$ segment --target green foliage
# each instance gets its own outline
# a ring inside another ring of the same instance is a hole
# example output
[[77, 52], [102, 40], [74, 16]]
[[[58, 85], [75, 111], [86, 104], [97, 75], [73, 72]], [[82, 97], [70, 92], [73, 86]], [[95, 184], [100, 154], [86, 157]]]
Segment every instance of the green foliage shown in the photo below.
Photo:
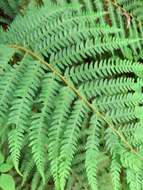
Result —
[[[19, 15], [14, 19], [7, 32], [0, 32], [0, 38], [2, 41], [0, 45], [0, 138], [2, 148], [8, 145], [10, 155], [16, 170], [23, 178], [22, 183], [18, 184], [18, 189], [37, 190], [53, 189], [58, 190], [87, 189], [96, 190], [111, 189], [116, 190], [127, 189], [132, 190], [134, 189], [141, 190], [143, 178], [142, 176], [143, 142], [141, 133], [143, 120], [142, 108], [143, 100], [142, 88], [143, 86], [143, 67], [141, 63], [143, 57], [142, 50], [142, 27], [135, 18], [132, 19], [129, 26], [126, 26], [122, 8], [118, 9], [116, 3], [107, 2], [105, 7], [102, 1], [97, 0], [94, 2], [89, 0], [80, 2], [76, 0], [70, 2], [45, 0], [43, 7], [36, 7], [31, 4], [23, 16]], [[5, 171], [9, 171], [9, 165], [4, 165], [0, 170]], [[3, 162], [4, 157], [0, 154], [0, 163]], [[30, 188], [26, 183], [31, 183]]]
[[15, 190], [15, 183], [13, 177], [9, 174], [4, 174], [10, 171], [13, 167], [12, 163], [8, 160], [10, 159], [7, 159], [6, 162], [4, 156], [1, 152], [0, 155], [0, 188], [2, 188], [2, 190]]
[[10, 24], [10, 22], [14, 19], [17, 14], [21, 12], [21, 14], [24, 10], [26, 5], [27, 7], [28, 1], [26, 0], [1, 0], [0, 3], [0, 9], [2, 13], [1, 15], [0, 13], [0, 23], [3, 24]]
[[[133, 0], [127, 0], [125, 1], [121, 0], [117, 0], [118, 3], [124, 7], [127, 12], [131, 12], [134, 17], [135, 15], [135, 18], [139, 21], [143, 21], [142, 8], [143, 10], [143, 4], [142, 0], [135, 0], [137, 1]], [[129, 18], [130, 16], [128, 15], [128, 19], [132, 19], [130, 18]], [[126, 16], [127, 18], [127, 15], [125, 15]]]
[[0, 186], [2, 189], [3, 190], [15, 190], [15, 184], [14, 180], [11, 175], [6, 174], [2, 174], [1, 176], [0, 174]]
[[40, 5], [42, 4], [42, 0], [1, 0], [0, 3], [0, 10], [4, 13], [0, 15], [0, 23], [5, 24], [10, 24], [17, 14], [24, 14], [24, 13], [27, 8], [29, 4], [36, 5]]

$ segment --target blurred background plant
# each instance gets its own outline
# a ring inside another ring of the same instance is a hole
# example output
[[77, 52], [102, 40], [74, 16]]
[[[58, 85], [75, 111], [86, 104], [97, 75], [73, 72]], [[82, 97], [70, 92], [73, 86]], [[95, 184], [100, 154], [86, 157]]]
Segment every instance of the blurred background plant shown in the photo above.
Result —
[[7, 160], [2, 152], [0, 152], [0, 189], [5, 190], [15, 190], [15, 182], [12, 176], [12, 172], [11, 174], [13, 167], [13, 165], [11, 160], [10, 157], [7, 158]]
[[40, 5], [42, 4], [42, 0], [1, 0], [0, 3], [0, 22], [5, 28], [6, 26], [6, 25], [10, 24], [17, 14], [24, 14], [24, 12], [29, 4], [29, 3], [33, 3], [39, 6]]

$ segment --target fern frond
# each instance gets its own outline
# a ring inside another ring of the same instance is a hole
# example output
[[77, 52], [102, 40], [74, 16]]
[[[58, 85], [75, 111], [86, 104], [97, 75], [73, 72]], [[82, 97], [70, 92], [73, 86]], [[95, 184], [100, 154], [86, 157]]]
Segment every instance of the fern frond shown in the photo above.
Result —
[[132, 94], [134, 93], [130, 93], [126, 94], [120, 94], [114, 95], [111, 97], [106, 95], [101, 98], [100, 97], [95, 100], [96, 102], [97, 107], [99, 107], [99, 109], [104, 111], [105, 113], [106, 111], [106, 110], [114, 108], [114, 109], [121, 108], [131, 107], [133, 108], [139, 104], [142, 103], [142, 94], [140, 95], [136, 93]]
[[25, 61], [23, 60], [20, 64], [15, 66], [15, 68], [10, 67], [6, 73], [1, 79], [0, 84], [0, 116], [1, 114], [0, 122], [2, 125], [3, 120], [7, 113], [9, 108], [9, 105], [13, 97], [13, 93], [17, 87], [18, 84], [20, 79], [23, 76], [24, 72], [25, 65]]
[[90, 129], [89, 133], [90, 133], [87, 139], [86, 148], [86, 155], [85, 164], [87, 176], [88, 180], [92, 190], [96, 190], [98, 189], [97, 180], [97, 176], [96, 178], [97, 172], [97, 159], [99, 152], [99, 131], [100, 123], [97, 119], [95, 115], [93, 115], [90, 122]]
[[113, 156], [111, 163], [111, 169], [112, 181], [114, 189], [115, 190], [120, 190], [121, 185], [120, 178], [121, 169], [121, 165], [118, 159], [117, 160], [117, 156]]
[[101, 38], [92, 39], [88, 40], [87, 38], [86, 42], [81, 42], [81, 43], [74, 46], [72, 46], [69, 48], [65, 48], [61, 51], [57, 52], [56, 54], [52, 54], [50, 61], [51, 62], [58, 65], [60, 68], [61, 64], [63, 68], [63, 65], [68, 66], [66, 65], [71, 65], [71, 63], [76, 63], [84, 61], [84, 59], [88, 58], [89, 57], [95, 57], [99, 54], [100, 55], [103, 53], [108, 52], [114, 54], [114, 50], [116, 50], [129, 45], [129, 43], [134, 43], [138, 41], [140, 39], [126, 39], [122, 40], [119, 38], [112, 37], [106, 38], [104, 37], [102, 40], [102, 44], [101, 42]]
[[[94, 12], [94, 10], [84, 13], [83, 12], [80, 7], [80, 2], [78, 5], [65, 3], [59, 6], [55, 5], [49, 6], [48, 9], [44, 7], [39, 10], [34, 9], [33, 12], [29, 13], [24, 17], [18, 17], [14, 22], [10, 28], [6, 36], [6, 42], [14, 42], [21, 43], [21, 41], [23, 45], [29, 46], [33, 48], [38, 52], [40, 52], [50, 59], [50, 62], [57, 65], [61, 68], [76, 63], [84, 61], [88, 57], [95, 57], [100, 54], [103, 54], [107, 52], [110, 54], [114, 54], [116, 49], [120, 49], [122, 52], [122, 49], [132, 45], [133, 44], [139, 44], [141, 39], [140, 35], [135, 35], [137, 36], [130, 35], [127, 37], [116, 33], [120, 33], [120, 26], [118, 25], [111, 27], [107, 24], [103, 26], [101, 31], [99, 28], [103, 22], [105, 13], [100, 2], [97, 2], [98, 6], [100, 6], [100, 11]], [[21, 22], [26, 26], [26, 30], [21, 30]], [[103, 21], [100, 23], [98, 23], [98, 19]], [[33, 18], [31, 23], [31, 17]], [[26, 21], [30, 21], [30, 23]]]
[[[116, 27], [120, 27], [121, 31], [119, 34], [116, 34], [117, 37], [121, 36], [125, 38], [132, 38], [134, 35], [135, 39], [137, 37], [141, 39], [142, 33], [142, 25], [137, 23], [139, 22], [136, 19], [136, 15], [135, 17], [130, 14], [130, 10], [127, 9], [122, 7], [123, 4], [123, 6], [126, 4], [132, 4], [133, 1], [125, 1], [124, 2], [121, 0], [122, 1], [121, 4], [110, 2], [108, 3], [109, 13], [111, 18], [112, 26]], [[142, 53], [141, 49], [142, 45], [142, 39], [139, 43], [137, 42], [134, 44], [130, 44], [130, 46], [128, 47], [126, 47], [121, 50], [124, 56], [128, 58], [129, 59], [133, 59], [133, 58], [137, 60], [141, 57], [142, 57]], [[137, 8], [135, 7], [134, 7], [135, 9]], [[140, 27], [140, 31], [139, 29]]]
[[[44, 0], [44, 6], [36, 7], [32, 3], [26, 11], [24, 15], [18, 15], [14, 20], [7, 32], [0, 31], [0, 38], [5, 45], [0, 44], [0, 126], [1, 146], [3, 149], [7, 148], [7, 139], [9, 142], [10, 153], [15, 167], [20, 174], [20, 171], [24, 174], [22, 186], [18, 184], [18, 189], [22, 189], [29, 190], [26, 183], [32, 180], [32, 189], [42, 190], [49, 189], [63, 190], [82, 189], [99, 189], [101, 190], [112, 189], [118, 190], [123, 189], [140, 189], [140, 183], [142, 180], [142, 148], [143, 150], [142, 121], [143, 116], [142, 109], [143, 67], [141, 63], [143, 58], [142, 47], [143, 46], [142, 39], [143, 36], [142, 27], [135, 18], [128, 20], [124, 14], [123, 7], [118, 9], [119, 5], [114, 1], [70, 0]], [[15, 8], [9, 3], [10, 7]], [[123, 187], [124, 183], [127, 185]]]
[[15, 53], [15, 50], [6, 46], [2, 44], [0, 46], [0, 57], [1, 55], [0, 64], [0, 74], [1, 76], [3, 72], [8, 70], [12, 67], [8, 64], [9, 62], [10, 61], [11, 61]]
[[[24, 45], [29, 45], [35, 42], [36, 43], [38, 39], [44, 38], [47, 31], [47, 35], [50, 34], [49, 31], [51, 31], [54, 36], [54, 30], [53, 32], [54, 27], [58, 25], [58, 23], [61, 23], [60, 19], [61, 15], [66, 13], [68, 11], [73, 11], [77, 9], [78, 10], [80, 6], [80, 4], [72, 4], [72, 6], [70, 6], [66, 3], [65, 5], [61, 6], [55, 5], [57, 4], [52, 4], [48, 6], [45, 6], [40, 9], [37, 9], [36, 7], [32, 9], [34, 11], [28, 11], [24, 18], [21, 16], [17, 17], [12, 24], [9, 30], [9, 34], [7, 35], [5, 40], [9, 42], [15, 42], [15, 41], [19, 42], [23, 42]], [[21, 20], [26, 27], [25, 30], [22, 29]], [[48, 31], [47, 30], [47, 29], [51, 29]]]
[[118, 4], [121, 6], [123, 6], [126, 11], [127, 12], [131, 13], [133, 16], [134, 17], [139, 21], [142, 21], [143, 20], [142, 11], [143, 5], [142, 0], [136, 0], [138, 1], [133, 0], [129, 1], [129, 0], [124, 1], [122, 0], [117, 0]]
[[80, 88], [86, 96], [86, 97], [91, 98], [96, 96], [94, 95], [100, 96], [104, 95], [105, 96], [114, 95], [112, 96], [119, 94], [125, 93], [125, 94], [132, 90], [136, 87], [138, 87], [138, 83], [137, 85], [134, 81], [134, 79], [130, 78], [118, 77], [120, 78], [108, 80], [108, 79], [103, 80], [103, 79], [95, 81], [86, 82], [86, 83], [80, 86]]
[[[41, 113], [35, 113], [32, 118], [32, 121], [30, 129], [31, 130], [29, 135], [30, 137], [30, 145], [32, 149], [33, 157], [37, 167], [43, 179], [44, 180], [45, 180], [44, 173], [44, 169], [46, 153], [45, 148], [46, 150], [46, 146], [48, 135], [48, 128], [49, 123], [48, 123], [50, 119], [53, 106], [53, 99], [58, 91], [59, 86], [57, 82], [53, 79], [55, 78], [52, 79], [47, 75], [43, 81], [42, 90], [40, 100], [42, 102], [43, 106], [41, 110]], [[48, 88], [47, 86], [48, 84]]]
[[126, 175], [128, 185], [129, 185], [130, 190], [136, 189], [139, 190], [141, 189], [141, 179], [140, 172], [136, 172], [130, 169], [127, 169], [126, 172], [127, 177]]
[[[66, 180], [69, 175], [71, 163], [73, 159], [74, 154], [76, 150], [78, 137], [79, 135], [80, 128], [82, 124], [83, 118], [85, 117], [87, 110], [87, 109], [82, 100], [79, 100], [75, 102], [75, 103], [69, 119], [67, 123], [66, 122], [66, 126], [62, 142], [61, 143], [62, 147], [61, 145], [60, 158], [59, 174], [60, 176], [60, 186], [62, 190], [63, 190], [65, 186]], [[70, 153], [69, 151], [70, 149]]]
[[101, 62], [93, 62], [85, 64], [80, 65], [75, 67], [69, 68], [66, 69], [66, 73], [65, 74], [70, 77], [71, 77], [72, 81], [76, 84], [80, 82], [83, 82], [95, 79], [101, 79], [109, 77], [109, 76], [120, 75], [123, 73], [134, 73], [138, 75], [142, 73], [142, 65], [138, 63], [135, 63], [129, 60], [113, 59], [109, 59], [108, 61], [106, 60], [101, 60]]
[[141, 160], [140, 160], [132, 153], [125, 151], [123, 151], [121, 157], [121, 162], [125, 168], [129, 168], [135, 172], [137, 172], [142, 168], [142, 164]]
[[74, 99], [74, 95], [72, 91], [66, 87], [63, 87], [60, 91], [58, 97], [58, 99], [55, 104], [55, 110], [53, 114], [49, 135], [49, 158], [51, 161], [51, 171], [54, 177], [55, 181], [56, 187], [58, 187], [59, 179], [59, 172], [58, 174], [59, 166], [59, 158], [60, 144], [64, 130], [65, 124], [67, 121], [67, 120], [69, 113], [70, 108]]
[[[34, 167], [34, 161], [32, 160], [27, 163], [28, 162], [26, 162], [23, 174], [23, 175], [22, 185], [23, 187], [26, 182], [31, 173], [31, 172]], [[24, 165], [24, 162], [23, 163]]]
[[105, 134], [106, 132], [105, 137], [107, 149], [111, 152], [112, 155], [118, 154], [117, 155], [123, 150], [124, 150], [123, 147], [120, 142], [116, 135], [114, 134], [112, 130], [108, 128], [107, 130], [106, 128]]
[[14, 126], [13, 127], [9, 135], [9, 141], [11, 156], [16, 169], [18, 170], [20, 152], [22, 145], [24, 134], [27, 129], [28, 125], [28, 121], [30, 117], [32, 106], [33, 100], [36, 92], [39, 86], [40, 81], [40, 77], [41, 77], [43, 73], [40, 65], [36, 62], [32, 62], [32, 64], [26, 60], [25, 59], [26, 65], [25, 69], [28, 68], [28, 72], [25, 73], [23, 77], [27, 79], [26, 81], [24, 80], [21, 82], [19, 82], [19, 86], [16, 90], [10, 111], [8, 124], [12, 126]]

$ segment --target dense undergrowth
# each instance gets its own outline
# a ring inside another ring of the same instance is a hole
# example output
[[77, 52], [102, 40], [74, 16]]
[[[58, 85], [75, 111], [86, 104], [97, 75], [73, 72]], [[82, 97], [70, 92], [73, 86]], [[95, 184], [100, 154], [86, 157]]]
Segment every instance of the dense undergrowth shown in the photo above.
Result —
[[142, 91], [143, 83], [143, 67], [142, 63], [143, 55], [142, 49], [143, 45], [143, 0], [119, 0], [115, 1], [109, 0], [66, 0], [26, 1], [5, 0], [0, 2], [0, 7], [2, 11], [0, 37], [0, 146], [2, 154], [0, 164], [7, 164], [6, 157], [12, 163], [4, 173], [0, 175], [0, 187], [7, 190], [1, 183], [1, 178], [5, 175], [14, 179], [17, 190], [123, 190], [143, 190], [143, 95]]

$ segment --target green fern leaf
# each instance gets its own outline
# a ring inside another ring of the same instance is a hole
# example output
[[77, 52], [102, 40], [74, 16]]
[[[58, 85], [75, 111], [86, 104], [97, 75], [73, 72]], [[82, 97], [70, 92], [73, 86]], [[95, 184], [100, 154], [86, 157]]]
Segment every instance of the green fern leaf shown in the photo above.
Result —
[[115, 190], [120, 190], [121, 186], [120, 178], [121, 166], [120, 162], [119, 161], [116, 156], [113, 156], [111, 163], [111, 169], [112, 181], [114, 189]]
[[42, 75], [42, 69], [40, 72], [40, 67], [39, 63], [35, 62], [36, 63], [29, 64], [28, 60], [26, 60], [28, 65], [28, 72], [25, 73], [24, 77], [27, 78], [27, 81], [23, 80], [19, 85], [19, 88], [17, 88], [12, 105], [10, 112], [8, 124], [12, 126], [13, 128], [10, 133], [9, 136], [9, 142], [11, 155], [16, 169], [18, 170], [19, 161], [20, 153], [22, 146], [24, 136], [24, 132], [27, 130], [28, 124], [29, 123], [27, 123], [31, 113], [32, 106], [34, 95], [38, 88], [40, 80], [40, 75]]
[[96, 117], [96, 115], [93, 115], [90, 122], [90, 129], [89, 133], [90, 133], [87, 140], [86, 149], [86, 157], [85, 164], [87, 176], [88, 180], [92, 190], [96, 190], [98, 189], [97, 182], [97, 159], [99, 152], [99, 130], [100, 124]]
[[60, 160], [59, 172], [60, 176], [60, 186], [62, 190], [64, 189], [67, 177], [69, 176], [70, 169], [74, 154], [76, 150], [78, 137], [79, 135], [80, 128], [82, 124], [83, 119], [86, 115], [87, 108], [82, 100], [77, 100], [74, 105], [73, 110], [71, 113], [71, 115], [66, 125], [66, 128], [64, 134], [63, 139], [61, 143]]
[[52, 79], [47, 75], [43, 81], [43, 86], [40, 99], [42, 102], [43, 106], [41, 110], [41, 113], [35, 113], [33, 117], [32, 116], [32, 121], [30, 129], [31, 131], [29, 135], [30, 137], [30, 145], [32, 149], [33, 157], [37, 167], [43, 179], [43, 181], [45, 181], [44, 170], [45, 160], [46, 154], [46, 150], [48, 134], [48, 122], [49, 122], [53, 106], [53, 99], [56, 94], [58, 91], [59, 86], [57, 82], [53, 79]]
[[56, 186], [58, 190], [59, 178], [59, 172], [58, 174], [59, 166], [59, 158], [60, 142], [62, 138], [62, 134], [64, 130], [65, 124], [67, 121], [67, 120], [69, 113], [70, 108], [74, 99], [74, 95], [72, 91], [66, 87], [63, 87], [60, 92], [58, 96], [58, 99], [55, 104], [55, 110], [53, 114], [52, 122], [49, 134], [49, 155], [51, 162], [51, 171], [54, 177]]

